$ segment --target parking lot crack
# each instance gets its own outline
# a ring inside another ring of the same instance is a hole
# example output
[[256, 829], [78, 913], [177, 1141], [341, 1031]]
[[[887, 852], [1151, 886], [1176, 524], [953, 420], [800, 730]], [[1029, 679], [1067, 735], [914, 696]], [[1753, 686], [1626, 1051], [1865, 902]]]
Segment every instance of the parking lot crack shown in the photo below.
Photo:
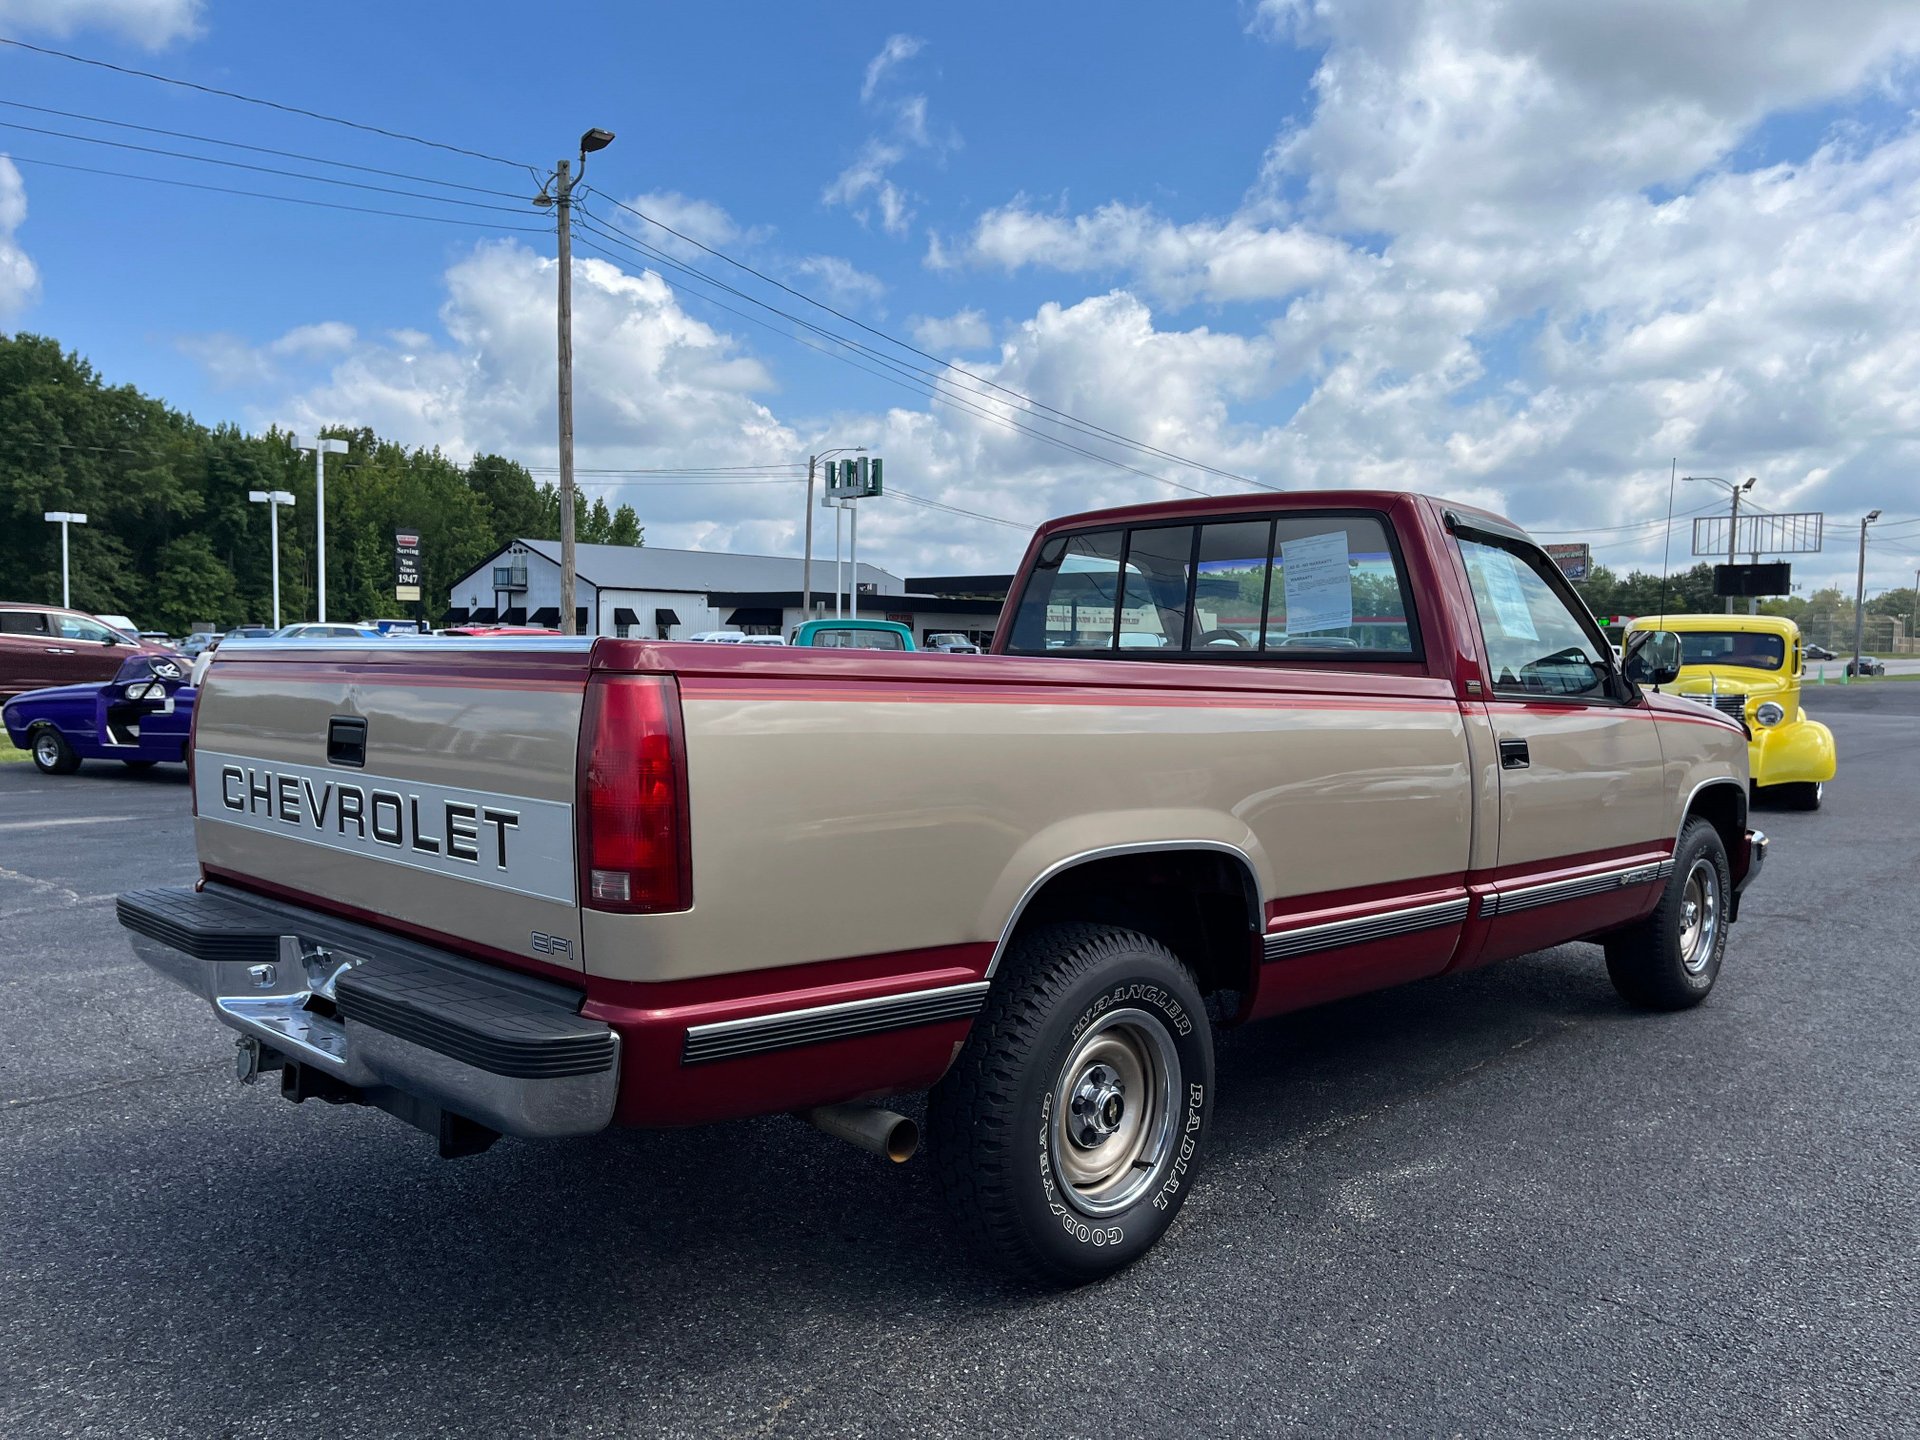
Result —
[[1574, 1287], [1555, 1286], [1516, 1272], [1479, 1264], [1455, 1257], [1444, 1257], [1417, 1250], [1407, 1252], [1411, 1258], [1436, 1268], [1468, 1272], [1522, 1287], [1563, 1302], [1578, 1301], [1602, 1305], [1623, 1311], [1659, 1326], [1707, 1356], [1710, 1352], [1710, 1342], [1686, 1325], [1647, 1307], [1618, 1297]]
[[0, 1114], [8, 1112], [150, 1083], [231, 1068], [230, 1062], [199, 1065], [123, 1078], [41, 1095], [26, 1096], [0, 1101]]

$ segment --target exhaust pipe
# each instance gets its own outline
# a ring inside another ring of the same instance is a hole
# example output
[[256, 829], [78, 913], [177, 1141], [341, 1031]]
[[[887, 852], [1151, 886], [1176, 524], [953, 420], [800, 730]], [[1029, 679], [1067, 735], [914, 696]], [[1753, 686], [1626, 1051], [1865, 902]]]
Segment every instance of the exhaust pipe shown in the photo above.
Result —
[[919, 1128], [912, 1119], [886, 1109], [866, 1104], [847, 1103], [813, 1108], [799, 1113], [799, 1117], [825, 1133], [898, 1163], [903, 1163], [913, 1156], [919, 1145]]

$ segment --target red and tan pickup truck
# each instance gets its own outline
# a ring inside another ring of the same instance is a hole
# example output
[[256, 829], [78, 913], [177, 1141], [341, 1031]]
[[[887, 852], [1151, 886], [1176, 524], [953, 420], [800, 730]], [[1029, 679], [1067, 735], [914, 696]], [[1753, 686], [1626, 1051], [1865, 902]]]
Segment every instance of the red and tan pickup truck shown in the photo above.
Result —
[[1112, 1271], [1152, 1246], [1179, 1209], [1203, 1159], [1214, 1096], [1213, 1030], [1582, 938], [1600, 941], [1615, 987], [1634, 1006], [1695, 1005], [1714, 985], [1742, 890], [1760, 872], [1767, 841], [1747, 827], [1747, 739], [1737, 720], [1649, 691], [1679, 668], [1672, 634], [1638, 636], [1623, 668], [1554, 563], [1507, 521], [1435, 498], [1380, 491], [1218, 498], [1071, 516], [1035, 534], [987, 657], [560, 639], [224, 645], [198, 697], [192, 783], [201, 882], [121, 896], [118, 913], [144, 959], [204, 998], [238, 1034], [241, 1078], [275, 1071], [288, 1098], [378, 1105], [430, 1131], [450, 1156], [511, 1136], [547, 1137], [791, 1112], [897, 1159], [912, 1151], [914, 1125], [874, 1102], [923, 1090], [938, 1182], [961, 1228], [990, 1257], [1020, 1272], [1072, 1282]]

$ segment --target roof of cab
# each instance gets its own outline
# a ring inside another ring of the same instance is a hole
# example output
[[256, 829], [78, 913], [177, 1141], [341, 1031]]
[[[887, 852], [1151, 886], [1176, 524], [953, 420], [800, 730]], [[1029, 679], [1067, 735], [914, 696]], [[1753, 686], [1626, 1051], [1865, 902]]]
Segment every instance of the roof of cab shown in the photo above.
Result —
[[1797, 623], [1785, 617], [1766, 615], [1731, 615], [1710, 613], [1638, 616], [1628, 626], [1628, 630], [1666, 629], [1678, 632], [1738, 632], [1775, 634], [1790, 639], [1799, 637]]

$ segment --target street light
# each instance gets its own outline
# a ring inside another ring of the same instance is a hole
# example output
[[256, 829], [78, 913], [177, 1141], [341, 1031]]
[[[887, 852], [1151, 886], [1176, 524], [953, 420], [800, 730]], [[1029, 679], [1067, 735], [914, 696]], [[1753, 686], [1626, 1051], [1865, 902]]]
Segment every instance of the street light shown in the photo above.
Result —
[[[830, 449], [809, 457], [804, 519], [802, 606], [802, 620], [811, 619], [811, 565], [814, 497], [816, 468], [819, 462], [844, 453], [866, 453], [865, 445]], [[836, 577], [838, 564], [839, 518], [836, 513]], [[836, 616], [839, 610], [839, 598], [836, 593]]]
[[561, 160], [532, 203], [539, 208], [555, 207], [558, 242], [558, 434], [560, 479], [561, 633], [571, 636], [575, 633], [576, 550], [574, 509], [571, 257], [570, 218], [572, 189], [584, 176], [587, 155], [604, 149], [616, 138], [612, 132], [596, 127], [583, 132], [579, 142], [578, 174], [571, 173], [569, 161]]
[[[1736, 564], [1737, 522], [1741, 495], [1750, 490], [1757, 482], [1757, 477], [1750, 477], [1743, 483], [1737, 486], [1721, 477], [1709, 476], [1681, 476], [1682, 483], [1701, 481], [1718, 484], [1730, 493], [1732, 506], [1728, 553], [1728, 565]], [[1726, 613], [1734, 614], [1734, 601], [1730, 595], [1726, 601]]]
[[283, 505], [291, 507], [295, 504], [295, 495], [286, 491], [256, 491], [249, 491], [250, 502], [269, 504], [270, 528], [273, 626], [277, 631], [281, 626], [280, 579], [277, 520], [278, 509]]
[[43, 513], [43, 518], [46, 522], [59, 524], [61, 529], [62, 587], [62, 608], [70, 608], [69, 560], [69, 526], [75, 524], [84, 525], [89, 522], [86, 513], [55, 511]]
[[1875, 508], [1862, 519], [1860, 527], [1859, 558], [1857, 577], [1855, 638], [1852, 677], [1859, 677], [1861, 669], [1863, 638], [1864, 569], [1868, 526], [1879, 518], [1882, 512]]
[[313, 451], [315, 459], [316, 522], [317, 530], [316, 561], [317, 586], [316, 599], [318, 621], [327, 620], [326, 597], [326, 568], [324, 458], [327, 453], [346, 454], [349, 448], [347, 442], [336, 438], [315, 436], [309, 437], [294, 436], [294, 443], [299, 452]]

